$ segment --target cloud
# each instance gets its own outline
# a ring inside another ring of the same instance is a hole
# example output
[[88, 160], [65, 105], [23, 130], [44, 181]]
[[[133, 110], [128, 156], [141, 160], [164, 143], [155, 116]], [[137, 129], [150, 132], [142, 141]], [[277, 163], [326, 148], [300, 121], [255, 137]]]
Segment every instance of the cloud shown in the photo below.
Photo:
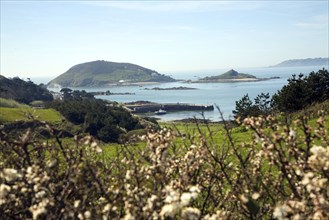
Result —
[[319, 15], [311, 18], [310, 21], [304, 22], [299, 22], [294, 24], [294, 26], [301, 27], [299, 28], [316, 29], [328, 29], [328, 15]]

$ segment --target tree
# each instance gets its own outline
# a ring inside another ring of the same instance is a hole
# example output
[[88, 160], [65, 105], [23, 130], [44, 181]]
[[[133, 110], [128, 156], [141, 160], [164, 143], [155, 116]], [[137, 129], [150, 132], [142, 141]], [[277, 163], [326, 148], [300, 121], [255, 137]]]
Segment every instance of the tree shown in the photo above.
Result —
[[247, 118], [245, 117], [255, 116], [259, 114], [259, 110], [257, 106], [256, 107], [250, 99], [248, 94], [246, 94], [240, 100], [236, 101], [236, 106], [235, 110], [232, 111], [234, 115], [235, 119], [239, 117], [241, 119]]
[[68, 88], [62, 88], [60, 91], [63, 97], [63, 100], [66, 100], [72, 97], [72, 90]]
[[254, 99], [255, 103], [255, 104], [258, 108], [259, 112], [263, 115], [267, 116], [271, 111], [272, 100], [269, 94], [269, 93], [262, 93], [259, 95]]
[[307, 102], [310, 103], [318, 102], [322, 102], [328, 99], [329, 99], [329, 74], [327, 70], [323, 69], [316, 72], [311, 72], [307, 78], [306, 77], [308, 87], [310, 88], [308, 93], [307, 94]]
[[272, 97], [273, 102], [273, 106], [278, 110], [282, 112], [292, 112], [303, 109], [303, 108], [316, 102], [323, 102], [329, 98], [329, 74], [327, 70], [323, 69], [316, 72], [312, 72], [307, 76], [304, 77], [303, 73], [298, 75], [300, 76], [293, 75], [292, 78], [288, 79], [288, 84], [286, 85]]
[[51, 93], [45, 88], [37, 85], [30, 81], [27, 82], [17, 77], [15, 77], [11, 79], [4, 77], [0, 75], [0, 97], [6, 98], [9, 99], [13, 99], [16, 101], [28, 104], [36, 100], [39, 100], [47, 102], [53, 100], [53, 97]]
[[88, 96], [86, 92], [77, 92], [73, 91], [71, 94], [71, 98], [62, 101], [56, 100], [48, 104], [48, 107], [54, 108], [60, 112], [67, 120], [77, 125], [81, 125], [84, 131], [105, 142], [114, 142], [118, 141], [120, 135], [129, 131], [137, 129], [144, 128], [140, 123], [138, 119], [134, 118], [130, 113], [121, 107], [115, 106], [107, 106], [107, 103], [101, 100], [95, 99], [84, 98], [79, 95], [80, 94]]
[[303, 74], [299, 74], [298, 78], [297, 79], [295, 74], [291, 77], [293, 78], [288, 79], [288, 85], [283, 86], [283, 88], [277, 93], [273, 95], [273, 100], [275, 108], [276, 108], [280, 111], [285, 112], [293, 112], [301, 109], [305, 106], [307, 89], [305, 82], [303, 78]]

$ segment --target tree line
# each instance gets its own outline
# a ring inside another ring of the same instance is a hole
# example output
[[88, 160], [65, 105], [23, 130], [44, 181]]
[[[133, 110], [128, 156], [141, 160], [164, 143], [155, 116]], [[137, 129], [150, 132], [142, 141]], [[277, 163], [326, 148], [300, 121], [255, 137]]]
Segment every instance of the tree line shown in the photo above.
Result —
[[88, 133], [100, 140], [106, 142], [117, 142], [121, 134], [134, 130], [143, 128], [138, 119], [134, 117], [126, 110], [119, 106], [109, 104], [102, 100], [96, 99], [90, 94], [83, 91], [73, 91], [69, 89], [62, 89], [64, 100], [55, 100], [47, 104], [47, 107], [56, 109], [58, 111], [69, 121], [76, 125], [81, 125], [84, 132]]
[[28, 78], [28, 81], [25, 81], [19, 78], [20, 77], [15, 77], [11, 79], [0, 75], [0, 97], [8, 99], [12, 99], [18, 102], [26, 104], [29, 104], [34, 101], [37, 100], [45, 101], [45, 102], [54, 100], [52, 95], [43, 84], [37, 85], [34, 83]]
[[272, 97], [267, 93], [261, 93], [252, 101], [247, 93], [240, 100], [236, 101], [236, 106], [233, 112], [235, 118], [243, 119], [250, 116], [268, 115], [274, 112], [279, 112], [290, 113], [295, 112], [315, 103], [319, 103], [329, 99], [329, 72], [324, 68], [316, 72], [312, 71], [308, 76], [304, 76], [303, 74], [295, 75], [288, 79], [288, 84], [284, 86], [276, 93]]

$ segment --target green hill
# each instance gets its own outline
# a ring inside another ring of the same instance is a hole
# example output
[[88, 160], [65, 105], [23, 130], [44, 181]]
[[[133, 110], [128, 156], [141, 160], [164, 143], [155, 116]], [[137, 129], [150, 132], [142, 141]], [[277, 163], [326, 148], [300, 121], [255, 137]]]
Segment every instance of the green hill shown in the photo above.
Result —
[[239, 73], [236, 71], [232, 69], [220, 75], [207, 77], [201, 79], [201, 80], [208, 81], [215, 81], [228, 80], [245, 79], [258, 79], [254, 76], [249, 74], [241, 73]]
[[148, 82], [172, 82], [176, 79], [164, 75], [157, 72], [134, 64], [126, 63], [118, 63], [98, 60], [90, 62], [79, 64], [72, 67], [67, 71], [49, 82], [48, 86], [56, 85], [57, 84], [63, 87], [86, 87], [101, 86], [111, 84], [125, 83], [127, 84], [131, 83]]

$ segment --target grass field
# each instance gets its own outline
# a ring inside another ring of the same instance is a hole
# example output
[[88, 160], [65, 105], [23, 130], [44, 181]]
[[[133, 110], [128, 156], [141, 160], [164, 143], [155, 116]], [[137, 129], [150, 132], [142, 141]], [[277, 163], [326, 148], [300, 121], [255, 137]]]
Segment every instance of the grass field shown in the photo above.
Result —
[[[161, 128], [168, 128], [172, 129], [177, 132], [179, 137], [175, 139], [175, 143], [180, 144], [194, 144], [190, 142], [196, 141], [200, 141], [200, 136], [206, 137], [207, 141], [209, 141], [214, 144], [221, 145], [224, 143], [227, 143], [228, 139], [227, 138], [227, 133], [225, 129], [223, 124], [207, 124], [185, 123], [161, 123]], [[252, 139], [251, 132], [246, 130], [241, 127], [235, 127], [231, 129], [228, 129], [235, 143], [239, 143], [249, 141]]]
[[46, 121], [52, 123], [60, 122], [62, 119], [62, 117], [60, 113], [53, 109], [35, 109], [27, 107], [15, 108], [0, 107], [0, 122], [9, 122], [22, 120], [27, 121], [35, 119], [42, 121]]
[[28, 108], [29, 106], [18, 102], [14, 100], [10, 99], [8, 99], [0, 98], [0, 107], [16, 108]]

